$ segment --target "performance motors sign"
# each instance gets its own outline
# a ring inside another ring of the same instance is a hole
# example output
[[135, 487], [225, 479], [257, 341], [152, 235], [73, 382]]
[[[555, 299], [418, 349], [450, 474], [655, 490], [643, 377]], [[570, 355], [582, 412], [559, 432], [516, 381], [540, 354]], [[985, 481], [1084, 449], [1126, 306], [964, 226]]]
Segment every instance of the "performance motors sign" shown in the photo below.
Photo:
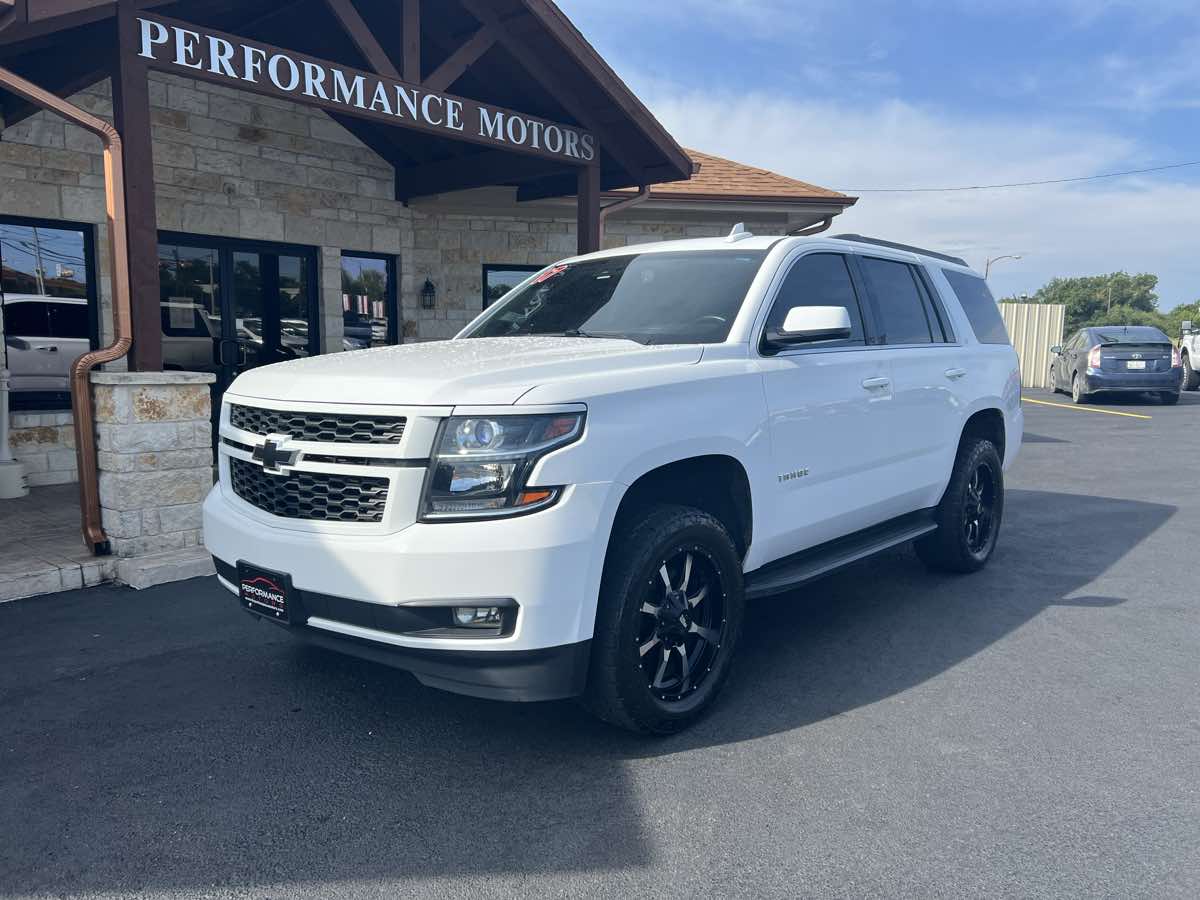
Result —
[[155, 68], [349, 114], [453, 138], [580, 164], [593, 163], [598, 147], [591, 132], [440, 92], [425, 91], [422, 87], [219, 32], [211, 31], [170, 19], [139, 17], [139, 55]]

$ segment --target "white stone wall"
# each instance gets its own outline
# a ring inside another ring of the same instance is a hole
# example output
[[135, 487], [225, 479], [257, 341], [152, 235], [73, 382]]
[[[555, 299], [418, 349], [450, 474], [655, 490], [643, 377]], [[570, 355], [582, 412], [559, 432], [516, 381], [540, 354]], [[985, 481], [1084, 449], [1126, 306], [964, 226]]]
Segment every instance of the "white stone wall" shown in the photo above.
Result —
[[202, 502], [214, 482], [213, 471], [210, 386], [213, 377], [195, 373], [169, 372], [161, 373], [93, 373], [92, 379], [95, 407], [101, 517], [115, 557], [138, 557], [199, 546], [202, 542]]
[[24, 465], [28, 485], [32, 487], [77, 482], [78, 474], [72, 416], [69, 411], [36, 413], [15, 412], [10, 415], [10, 442], [14, 456]]

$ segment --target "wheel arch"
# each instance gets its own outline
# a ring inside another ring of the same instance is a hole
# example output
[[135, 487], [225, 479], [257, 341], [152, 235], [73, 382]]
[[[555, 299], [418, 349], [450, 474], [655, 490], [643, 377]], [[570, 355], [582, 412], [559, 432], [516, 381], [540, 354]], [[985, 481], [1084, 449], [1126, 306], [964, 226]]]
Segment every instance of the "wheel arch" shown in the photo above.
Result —
[[973, 412], [965, 421], [960, 435], [959, 446], [960, 451], [968, 437], [980, 437], [991, 441], [996, 447], [1002, 461], [1006, 460], [1007, 444], [1007, 422], [1003, 412], [998, 406], [987, 406]]
[[732, 455], [721, 453], [705, 453], [660, 464], [633, 479], [622, 495], [614, 520], [609, 542], [637, 511], [661, 503], [671, 503], [698, 508], [714, 516], [726, 527], [743, 560], [752, 542], [754, 509], [749, 475], [742, 461]]

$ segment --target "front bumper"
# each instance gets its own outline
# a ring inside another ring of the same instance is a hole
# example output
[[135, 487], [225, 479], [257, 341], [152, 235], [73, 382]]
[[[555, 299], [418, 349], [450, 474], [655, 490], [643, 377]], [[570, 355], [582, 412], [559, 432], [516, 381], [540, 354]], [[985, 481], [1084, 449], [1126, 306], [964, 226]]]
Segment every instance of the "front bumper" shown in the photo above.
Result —
[[1180, 392], [1182, 381], [1182, 368], [1173, 368], [1168, 372], [1142, 373], [1103, 373], [1090, 368], [1083, 376], [1086, 391], [1090, 393], [1123, 392], [1141, 393], [1146, 392]]
[[[366, 534], [338, 526], [322, 530], [289, 528], [286, 521], [274, 521], [215, 486], [204, 505], [204, 542], [212, 556], [230, 567], [241, 562], [288, 574], [296, 590], [324, 596], [336, 603], [317, 605], [316, 629], [398, 648], [439, 652], [501, 653], [558, 648], [590, 640], [608, 536], [620, 494], [609, 484], [571, 485], [552, 508], [502, 521], [415, 523], [389, 534]], [[516, 623], [505, 635], [487, 638], [401, 634], [402, 608], [432, 605], [492, 606], [494, 600], [516, 601]], [[348, 604], [360, 612], [342, 615]], [[237, 580], [226, 578], [230, 590]]]
[[[336, 600], [344, 613], [350, 605], [361, 609], [342, 618], [370, 618], [373, 605], [296, 590], [292, 597], [290, 625], [250, 612], [254, 616], [289, 631], [295, 638], [316, 646], [411, 672], [423, 685], [455, 693], [487, 699], [520, 702], [559, 700], [579, 695], [585, 689], [591, 640], [538, 649], [494, 651], [429, 649], [400, 646], [393, 642], [394, 632], [322, 618], [310, 614], [310, 607]], [[236, 595], [237, 566], [213, 557], [221, 584]], [[336, 631], [327, 630], [331, 622], [342, 627]]]

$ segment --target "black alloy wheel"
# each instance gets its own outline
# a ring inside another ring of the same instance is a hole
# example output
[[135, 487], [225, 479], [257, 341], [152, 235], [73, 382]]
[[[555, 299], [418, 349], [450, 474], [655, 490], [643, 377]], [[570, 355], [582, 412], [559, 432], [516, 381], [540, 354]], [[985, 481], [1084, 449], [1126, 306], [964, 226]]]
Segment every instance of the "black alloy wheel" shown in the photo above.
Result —
[[935, 570], [959, 573], [975, 572], [984, 567], [994, 551], [1002, 521], [1004, 500], [1003, 462], [995, 444], [985, 438], [968, 435], [963, 438], [947, 488], [933, 515], [936, 530], [918, 539], [915, 545], [917, 555], [926, 565]]
[[640, 733], [669, 734], [685, 728], [711, 706], [729, 676], [745, 613], [742, 559], [724, 523], [705, 511], [685, 506], [661, 504], [635, 509], [619, 516], [612, 535], [600, 589], [584, 703], [599, 717], [619, 727]]
[[669, 703], [682, 700], [697, 690], [709, 675], [720, 651], [727, 623], [724, 592], [714, 559], [701, 545], [678, 546], [661, 564], [656, 575], [650, 578], [640, 608], [641, 618], [635, 639], [641, 667], [652, 695], [661, 701]]
[[965, 501], [963, 505], [963, 530], [968, 551], [974, 555], [981, 553], [988, 545], [991, 538], [992, 524], [994, 519], [996, 496], [996, 480], [989, 461], [983, 460], [977, 464], [967, 484]]

